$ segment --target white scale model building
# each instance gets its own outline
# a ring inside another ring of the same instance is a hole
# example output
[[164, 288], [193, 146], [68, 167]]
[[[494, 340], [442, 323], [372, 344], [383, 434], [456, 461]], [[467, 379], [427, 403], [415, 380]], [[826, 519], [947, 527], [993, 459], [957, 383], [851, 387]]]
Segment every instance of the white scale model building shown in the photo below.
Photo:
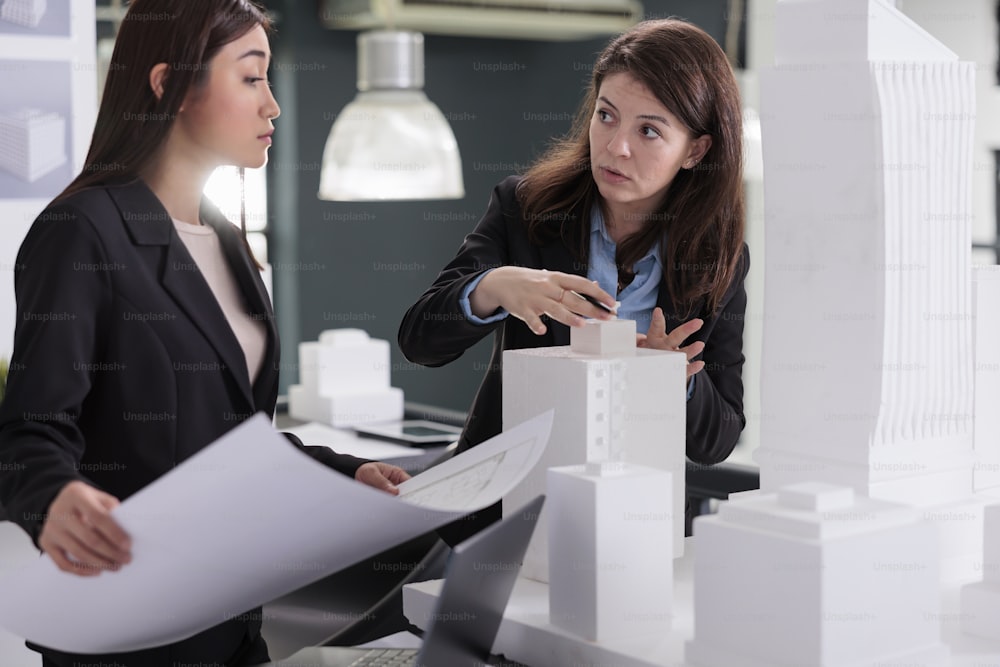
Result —
[[26, 27], [37, 27], [46, 11], [46, 0], [0, 0], [0, 19]]
[[53, 112], [46, 112], [36, 109], [22, 109], [12, 112], [0, 112], [0, 168], [13, 174], [24, 181], [33, 182], [55, 169], [65, 164], [68, 160], [65, 149], [66, 133], [66, 119], [60, 114]]

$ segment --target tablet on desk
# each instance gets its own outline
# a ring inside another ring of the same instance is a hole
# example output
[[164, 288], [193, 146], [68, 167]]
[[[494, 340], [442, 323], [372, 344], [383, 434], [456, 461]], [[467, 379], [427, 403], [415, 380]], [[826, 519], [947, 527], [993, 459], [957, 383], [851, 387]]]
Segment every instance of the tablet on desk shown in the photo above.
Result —
[[404, 420], [377, 424], [371, 424], [355, 427], [356, 433], [360, 436], [380, 439], [416, 447], [426, 447], [450, 443], [457, 440], [462, 431], [462, 428], [424, 420]]

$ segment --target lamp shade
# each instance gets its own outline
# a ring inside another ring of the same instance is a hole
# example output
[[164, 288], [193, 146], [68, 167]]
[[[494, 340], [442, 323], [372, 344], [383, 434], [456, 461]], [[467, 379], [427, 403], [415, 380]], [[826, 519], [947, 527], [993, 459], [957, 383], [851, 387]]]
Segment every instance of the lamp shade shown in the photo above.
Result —
[[423, 92], [423, 35], [405, 31], [371, 31], [358, 35], [358, 94], [337, 117], [330, 131], [324, 150], [318, 196], [322, 199], [340, 201], [455, 199], [464, 197], [460, 156], [454, 135], [445, 117]]

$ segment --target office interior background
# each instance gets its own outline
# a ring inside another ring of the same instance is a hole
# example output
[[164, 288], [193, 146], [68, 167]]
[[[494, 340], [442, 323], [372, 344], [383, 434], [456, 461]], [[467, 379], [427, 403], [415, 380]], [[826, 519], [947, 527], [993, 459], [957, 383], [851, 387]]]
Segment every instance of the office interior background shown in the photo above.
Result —
[[[425, 38], [425, 92], [450, 121], [461, 155], [466, 197], [451, 201], [331, 202], [317, 199], [323, 148], [332, 123], [356, 93], [357, 30], [330, 30], [320, 22], [321, 3], [311, 0], [263, 0], [276, 18], [270, 79], [281, 109], [268, 165], [248, 182], [250, 199], [263, 211], [249, 220], [260, 233], [256, 250], [271, 266], [272, 293], [283, 344], [281, 391], [298, 380], [297, 343], [316, 339], [323, 330], [341, 327], [362, 327], [373, 337], [392, 341], [392, 384], [404, 390], [407, 401], [465, 412], [488, 364], [489, 338], [446, 367], [430, 370], [405, 361], [394, 342], [402, 314], [432, 281], [485, 211], [493, 186], [509, 174], [518, 173], [538, 157], [552, 139], [566, 133], [582, 97], [594, 58], [610, 35], [578, 40], [495, 38], [426, 33]], [[998, 3], [994, 0], [897, 0], [895, 5], [964, 59], [977, 62], [977, 108], [972, 261], [982, 264], [998, 263], [1000, 216], [1000, 99], [998, 51]], [[757, 73], [773, 62], [772, 40], [775, 0], [643, 0], [646, 18], [678, 16], [695, 22], [728, 48], [742, 86], [747, 124], [752, 127], [759, 108]], [[741, 447], [755, 447], [760, 417], [758, 382], [762, 366], [760, 343], [764, 318], [764, 183], [759, 174], [747, 177], [747, 238], [752, 258], [745, 344], [746, 430]], [[13, 254], [25, 226], [5, 227], [14, 231], [1, 242], [11, 260], [0, 263], [0, 357], [9, 357], [13, 330]], [[108, 57], [121, 2], [96, 1], [97, 62]], [[11, 637], [0, 640], [0, 665], [36, 664], [37, 658]], [[24, 541], [0, 534], [0, 574], [7, 570], [5, 545], [23, 551]], [[87, 0], [63, 0], [72, 6]]]

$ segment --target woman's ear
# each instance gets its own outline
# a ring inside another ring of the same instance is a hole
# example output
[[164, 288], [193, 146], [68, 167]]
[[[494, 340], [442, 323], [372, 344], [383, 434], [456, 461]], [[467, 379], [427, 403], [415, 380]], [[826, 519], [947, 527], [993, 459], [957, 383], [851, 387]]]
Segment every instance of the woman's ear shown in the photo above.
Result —
[[151, 68], [149, 75], [149, 84], [154, 94], [158, 100], [162, 99], [164, 88], [164, 84], [167, 78], [170, 66], [166, 63], [158, 63]]
[[691, 148], [685, 161], [683, 166], [688, 169], [692, 168], [699, 163], [709, 150], [712, 144], [712, 137], [708, 134], [704, 134], [693, 140]]

